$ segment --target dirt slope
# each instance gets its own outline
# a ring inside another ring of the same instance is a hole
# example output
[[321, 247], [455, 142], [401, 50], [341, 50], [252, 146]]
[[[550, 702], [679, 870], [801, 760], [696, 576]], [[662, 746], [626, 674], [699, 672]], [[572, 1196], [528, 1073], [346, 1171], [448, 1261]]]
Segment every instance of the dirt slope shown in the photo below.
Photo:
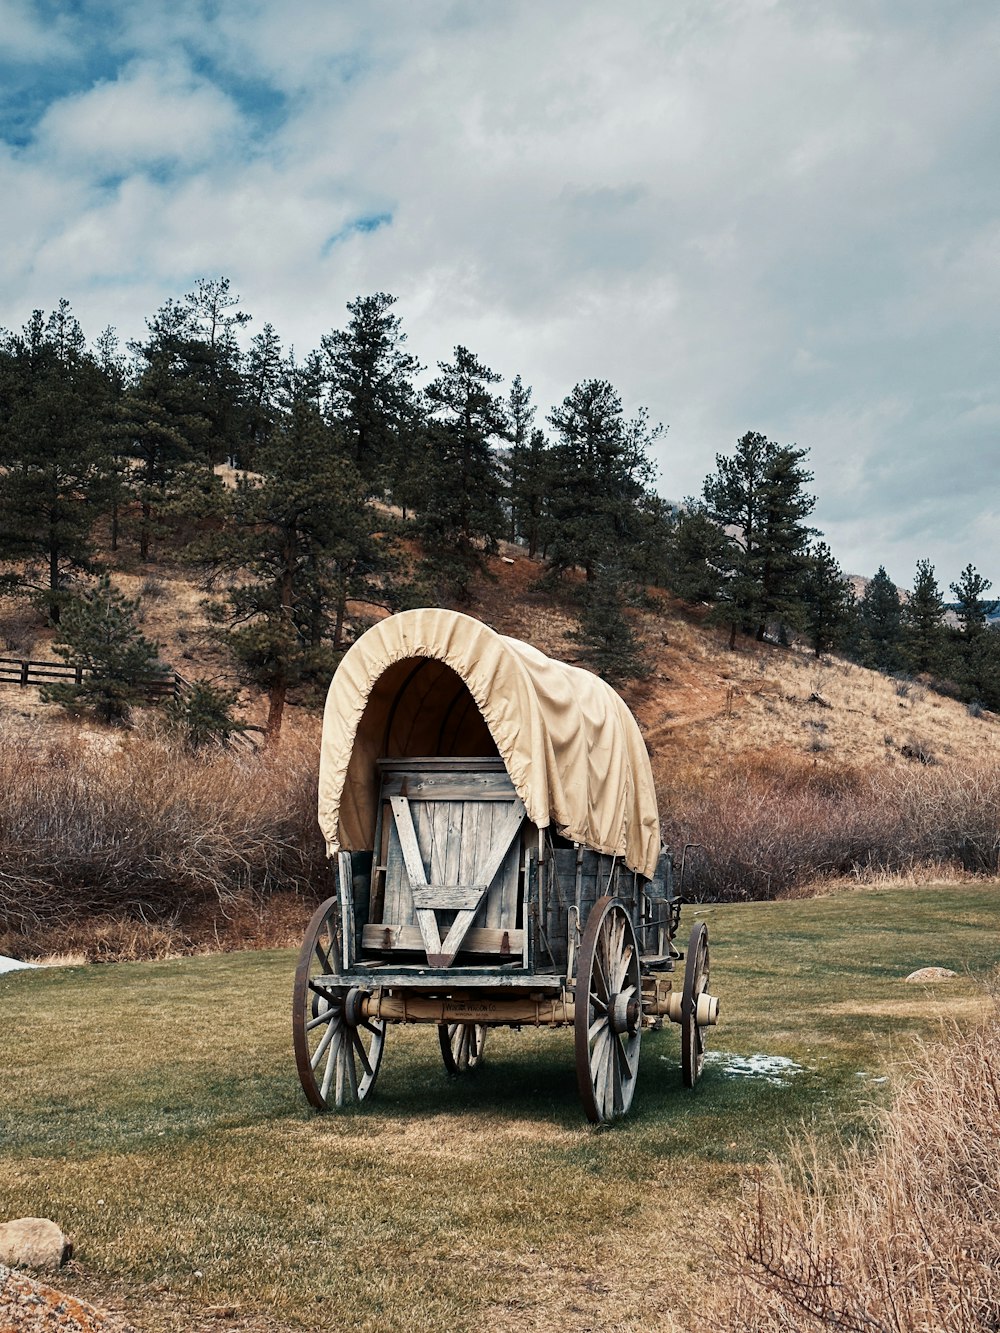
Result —
[[[834, 657], [819, 660], [801, 648], [783, 648], [746, 639], [729, 652], [726, 633], [706, 623], [706, 608], [690, 608], [664, 595], [659, 610], [634, 613], [651, 673], [646, 680], [625, 685], [622, 690], [646, 736], [658, 779], [664, 780], [677, 764], [714, 766], [747, 749], [807, 758], [816, 764], [971, 763], [1000, 757], [1000, 720], [992, 713], [973, 718], [964, 705], [934, 693], [923, 684], [894, 681]], [[204, 593], [188, 568], [166, 560], [149, 569], [125, 568], [113, 577], [129, 596], [142, 596], [143, 631], [161, 646], [162, 657], [184, 675], [236, 686], [235, 676], [203, 613]], [[522, 638], [554, 656], [586, 665], [579, 646], [570, 636], [576, 624], [570, 598], [540, 586], [544, 566], [527, 558], [520, 547], [505, 545], [489, 565], [489, 577], [476, 580], [469, 610], [501, 632]], [[29, 609], [0, 600], [0, 655], [51, 657], [51, 636]], [[0, 687], [0, 718], [7, 727], [41, 718], [61, 726], [58, 709], [38, 703], [37, 690]], [[263, 700], [244, 690], [244, 714], [252, 721], [263, 720]], [[308, 729], [317, 724], [315, 711], [292, 707], [289, 719]]]

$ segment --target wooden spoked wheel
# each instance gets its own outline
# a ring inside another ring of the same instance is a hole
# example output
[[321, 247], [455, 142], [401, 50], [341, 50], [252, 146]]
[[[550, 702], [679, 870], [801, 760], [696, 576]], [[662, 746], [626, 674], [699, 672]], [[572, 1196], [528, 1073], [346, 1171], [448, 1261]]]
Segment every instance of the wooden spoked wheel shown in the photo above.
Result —
[[362, 1012], [363, 992], [336, 982], [342, 971], [336, 929], [338, 906], [336, 898], [330, 898], [318, 907], [307, 928], [296, 968], [293, 1003], [293, 1042], [299, 1079], [309, 1102], [319, 1110], [331, 1110], [364, 1100], [376, 1081], [383, 1053], [386, 1023], [365, 1018]]
[[641, 980], [637, 942], [631, 919], [621, 903], [608, 895], [599, 899], [589, 913], [579, 952], [575, 996], [575, 1043], [577, 1082], [585, 1112], [593, 1123], [603, 1123], [627, 1114], [633, 1098], [638, 1068], [642, 1020], [641, 1005]]
[[702, 1071], [705, 1053], [705, 1028], [697, 1022], [698, 998], [708, 990], [710, 971], [708, 932], [705, 923], [695, 923], [690, 934], [686, 956], [681, 1009], [682, 1076], [685, 1087], [694, 1087]]
[[455, 1076], [474, 1071], [480, 1066], [487, 1030], [485, 1025], [470, 1023], [449, 1023], [438, 1025], [438, 1036], [444, 1065], [449, 1074]]

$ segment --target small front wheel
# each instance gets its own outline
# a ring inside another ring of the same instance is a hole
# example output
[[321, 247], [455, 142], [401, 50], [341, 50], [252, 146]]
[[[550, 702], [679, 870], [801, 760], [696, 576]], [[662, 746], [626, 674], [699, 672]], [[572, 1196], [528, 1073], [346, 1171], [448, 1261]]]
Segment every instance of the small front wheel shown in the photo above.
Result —
[[708, 990], [710, 975], [710, 964], [707, 926], [703, 923], [695, 923], [691, 931], [687, 948], [681, 1010], [681, 1046], [683, 1083], [690, 1088], [694, 1087], [702, 1072], [705, 1055], [705, 1027], [698, 1022], [698, 1000]]
[[455, 1076], [475, 1071], [481, 1065], [483, 1048], [486, 1039], [487, 1029], [485, 1025], [470, 1023], [447, 1023], [438, 1025], [438, 1036], [444, 1065], [450, 1075]]

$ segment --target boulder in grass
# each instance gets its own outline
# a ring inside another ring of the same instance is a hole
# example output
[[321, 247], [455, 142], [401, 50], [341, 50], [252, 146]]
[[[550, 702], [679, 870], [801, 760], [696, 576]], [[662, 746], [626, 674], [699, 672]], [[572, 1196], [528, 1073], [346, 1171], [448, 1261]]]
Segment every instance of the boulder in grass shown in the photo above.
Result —
[[946, 980], [953, 978], [958, 974], [954, 971], [940, 966], [929, 966], [914, 971], [905, 978], [906, 982], [918, 984]]
[[41, 1270], [57, 1270], [72, 1254], [72, 1243], [55, 1223], [47, 1219], [28, 1217], [0, 1223], [0, 1263], [13, 1267], [24, 1267]]

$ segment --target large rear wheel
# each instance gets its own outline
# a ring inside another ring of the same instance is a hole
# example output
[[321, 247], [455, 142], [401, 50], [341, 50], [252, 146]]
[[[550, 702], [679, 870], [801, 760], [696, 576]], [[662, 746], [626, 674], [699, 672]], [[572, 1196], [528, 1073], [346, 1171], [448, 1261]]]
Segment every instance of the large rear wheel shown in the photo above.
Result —
[[613, 897], [601, 897], [589, 913], [579, 953], [575, 994], [575, 1044], [577, 1080], [584, 1109], [591, 1122], [604, 1123], [627, 1114], [633, 1098], [638, 1068], [642, 1020], [639, 957], [635, 933], [630, 918], [623, 905]]
[[376, 1081], [383, 1053], [386, 1026], [383, 1021], [367, 1019], [362, 1013], [363, 992], [337, 981], [342, 972], [337, 935], [338, 899], [330, 898], [319, 907], [307, 927], [296, 969], [293, 1000], [293, 1042], [299, 1079], [308, 1101], [319, 1110], [329, 1110], [364, 1101]]

